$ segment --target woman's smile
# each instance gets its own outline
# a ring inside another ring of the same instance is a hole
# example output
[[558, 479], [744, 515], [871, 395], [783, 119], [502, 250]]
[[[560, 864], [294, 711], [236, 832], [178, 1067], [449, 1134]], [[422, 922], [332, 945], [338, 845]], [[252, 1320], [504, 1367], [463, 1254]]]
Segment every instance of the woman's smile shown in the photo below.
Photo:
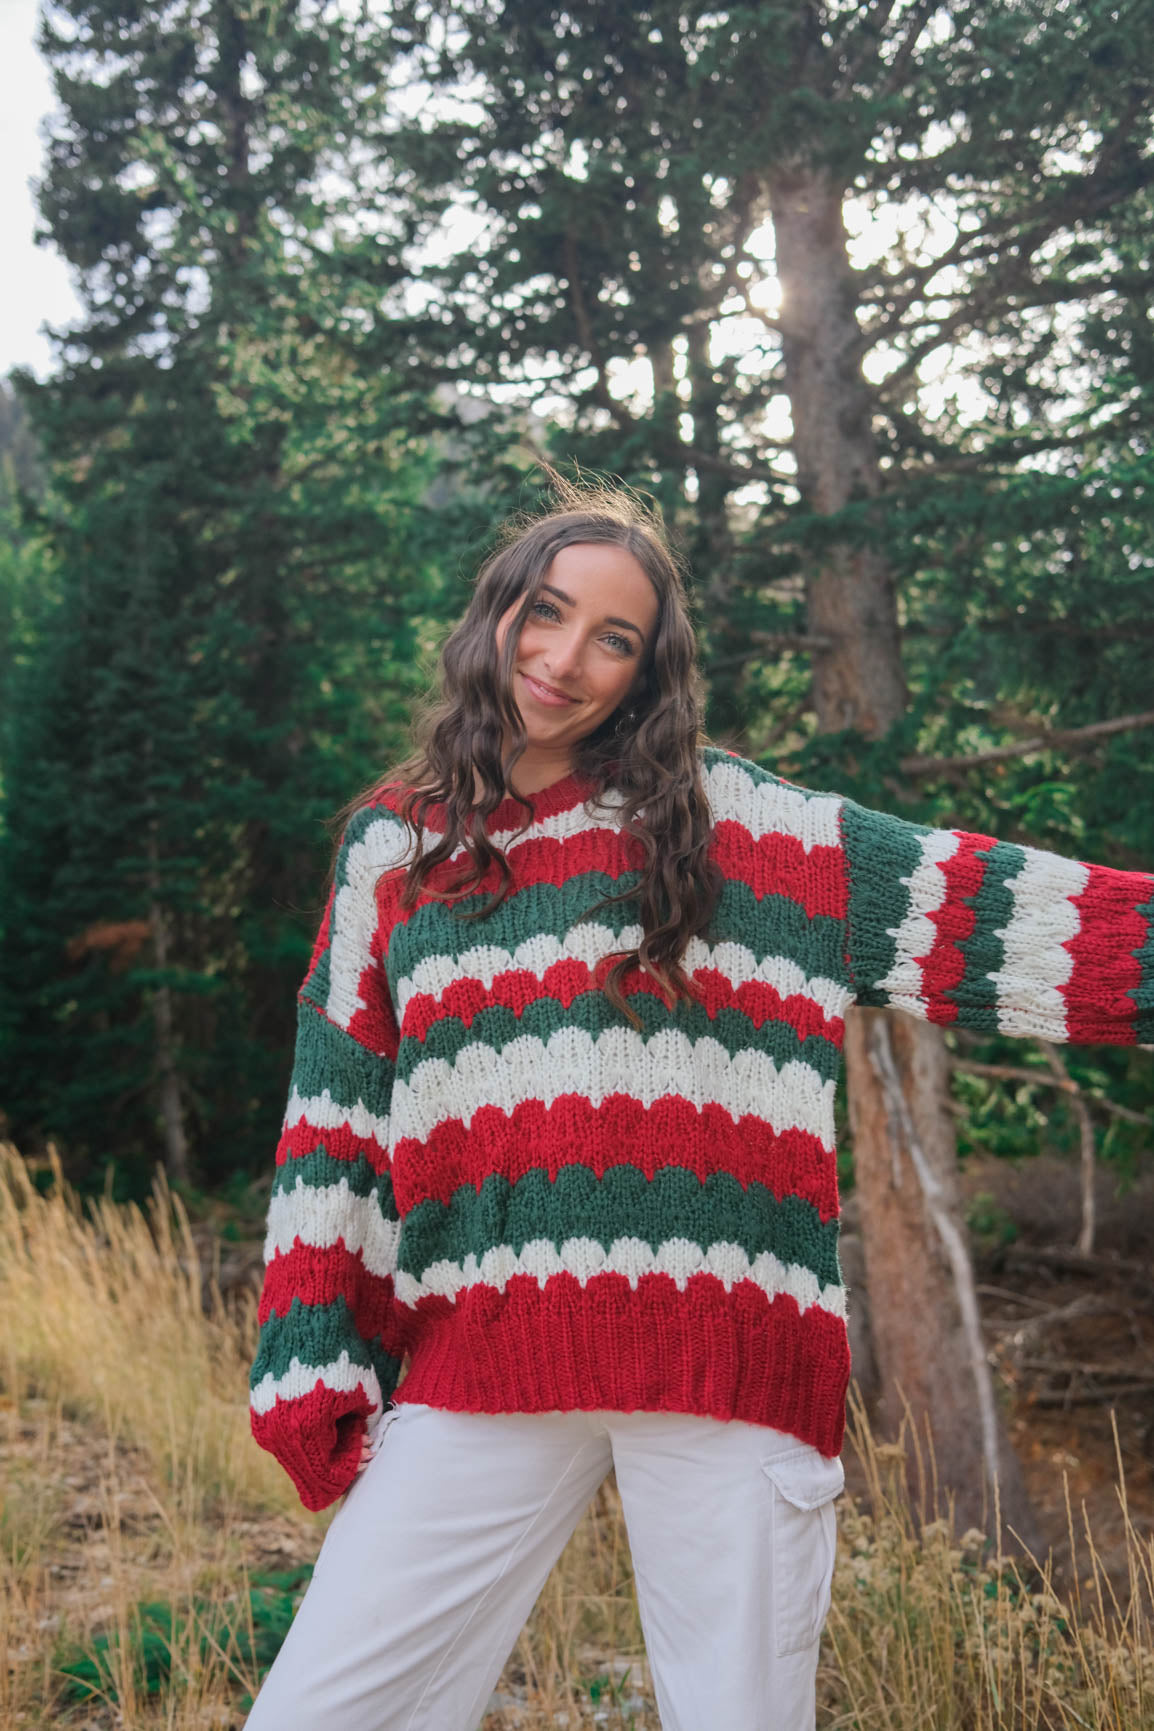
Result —
[[578, 700], [537, 679], [523, 670], [521, 674], [531, 696], [543, 704], [552, 707], [564, 707]]

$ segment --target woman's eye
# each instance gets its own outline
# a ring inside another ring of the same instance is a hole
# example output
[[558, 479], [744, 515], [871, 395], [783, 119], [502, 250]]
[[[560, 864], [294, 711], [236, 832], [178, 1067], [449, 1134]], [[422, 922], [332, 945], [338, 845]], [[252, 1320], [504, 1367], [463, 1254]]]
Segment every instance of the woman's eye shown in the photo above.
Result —
[[533, 605], [532, 611], [537, 612], [543, 609], [550, 615], [559, 616], [558, 611], [552, 603], [542, 600], [537, 600]]

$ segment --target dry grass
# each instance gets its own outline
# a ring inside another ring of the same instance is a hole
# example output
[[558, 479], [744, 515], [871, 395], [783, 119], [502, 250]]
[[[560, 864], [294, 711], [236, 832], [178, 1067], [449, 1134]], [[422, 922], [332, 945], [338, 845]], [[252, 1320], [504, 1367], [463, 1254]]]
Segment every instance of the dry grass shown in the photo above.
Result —
[[125, 1437], [146, 1450], [181, 1513], [195, 1519], [219, 1504], [260, 1502], [288, 1510], [296, 1497], [272, 1459], [251, 1445], [241, 1368], [250, 1362], [256, 1336], [255, 1304], [249, 1294], [226, 1306], [214, 1291], [206, 1292], [185, 1209], [159, 1175], [147, 1209], [100, 1200], [85, 1210], [56, 1167], [48, 1193], [40, 1195], [15, 1149], [0, 1144], [0, 1362], [10, 1397], [33, 1393], [98, 1421], [113, 1440]]
[[[236, 1728], [299, 1593], [326, 1523], [304, 1515], [286, 1478], [249, 1440], [244, 1389], [256, 1325], [250, 1300], [227, 1305], [203, 1282], [183, 1209], [161, 1184], [145, 1211], [102, 1202], [85, 1212], [60, 1179], [41, 1196], [13, 1151], [0, 1150], [0, 1454], [0, 1726], [153, 1729]], [[859, 1412], [851, 1428], [868, 1494], [841, 1504], [839, 1560], [818, 1682], [822, 1731], [1148, 1731], [1154, 1724], [1154, 1550], [1125, 1516], [1129, 1580], [1111, 1585], [1081, 1510], [1069, 1510], [1077, 1580], [1063, 1604], [1042, 1569], [1028, 1578], [977, 1532], [955, 1540], [945, 1519], [917, 1530], [894, 1449], [874, 1442]], [[657, 1731], [619, 1500], [610, 1478], [572, 1537], [509, 1661], [484, 1731], [539, 1731], [555, 1725]]]

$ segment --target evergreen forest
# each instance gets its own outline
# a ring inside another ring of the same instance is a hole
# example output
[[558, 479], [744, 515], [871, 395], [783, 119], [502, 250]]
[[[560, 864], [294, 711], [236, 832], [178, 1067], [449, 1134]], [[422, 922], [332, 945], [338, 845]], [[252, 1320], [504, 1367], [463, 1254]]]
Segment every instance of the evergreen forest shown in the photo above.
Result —
[[[0, 391], [0, 1106], [5, 1134], [32, 1158], [53, 1147], [80, 1192], [144, 1196], [159, 1161], [178, 1188], [214, 1192], [259, 1176], [272, 1156], [290, 1063], [294, 1001], [324, 900], [333, 813], [407, 750], [409, 724], [501, 519], [548, 502], [540, 456], [569, 476], [615, 477], [653, 502], [690, 567], [712, 738], [797, 781], [909, 815], [1128, 869], [1154, 866], [1154, 33], [1142, 0], [766, 0], [717, 8], [596, 0], [47, 0], [38, 37], [56, 92], [38, 192], [42, 239], [69, 261], [84, 305], [43, 380], [17, 369]], [[1065, 1048], [945, 1036], [947, 1109], [960, 1155], [1056, 1153], [1131, 1181], [1149, 1155], [1154, 1053], [1140, 1047]], [[863, 1181], [846, 1134], [843, 1189]]]
[[[783, 3], [688, 13], [679, 6], [380, 3], [361, 10], [305, 0], [52, 0], [40, 29], [58, 98], [39, 193], [44, 239], [68, 258], [84, 297], [85, 319], [55, 334], [59, 364], [44, 382], [16, 373], [0, 398], [4, 978], [0, 1102], [20, 1145], [59, 1144], [72, 1176], [139, 1190], [159, 1158], [175, 1177], [213, 1186], [266, 1160], [281, 1108], [293, 997], [325, 889], [327, 816], [404, 750], [408, 720], [500, 517], [541, 502], [537, 457], [621, 480], [654, 499], [691, 566], [712, 737], [811, 786], [1097, 861], [1139, 867], [1154, 859], [1149, 655], [1154, 644], [1154, 329], [1150, 320], [1154, 56], [1138, 5]], [[856, 664], [831, 679], [818, 590], [829, 573], [894, 592], [897, 656], [858, 618]], [[1039, 1140], [1038, 1098], [966, 1079], [961, 1138], [1018, 1154]], [[1148, 1052], [1101, 1049], [1068, 1054], [1085, 1093], [1141, 1108], [1154, 1074]], [[1145, 1132], [1119, 1114], [1095, 1115], [1101, 1156], [1133, 1161]], [[1020, 1047], [990, 1045], [986, 1062], [1030, 1062]], [[1047, 1134], [1077, 1143], [1058, 1106]]]

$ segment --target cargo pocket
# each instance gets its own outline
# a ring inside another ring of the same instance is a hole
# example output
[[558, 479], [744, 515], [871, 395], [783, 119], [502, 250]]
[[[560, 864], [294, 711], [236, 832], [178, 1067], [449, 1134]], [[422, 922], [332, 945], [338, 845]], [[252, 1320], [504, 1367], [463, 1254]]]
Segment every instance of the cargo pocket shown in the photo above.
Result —
[[776, 1650], [779, 1657], [809, 1649], [817, 1641], [829, 1607], [836, 1546], [836, 1517], [832, 1502], [844, 1487], [844, 1472], [840, 1458], [829, 1459], [808, 1446], [760, 1462], [763, 1471], [771, 1482], [774, 1605]]

